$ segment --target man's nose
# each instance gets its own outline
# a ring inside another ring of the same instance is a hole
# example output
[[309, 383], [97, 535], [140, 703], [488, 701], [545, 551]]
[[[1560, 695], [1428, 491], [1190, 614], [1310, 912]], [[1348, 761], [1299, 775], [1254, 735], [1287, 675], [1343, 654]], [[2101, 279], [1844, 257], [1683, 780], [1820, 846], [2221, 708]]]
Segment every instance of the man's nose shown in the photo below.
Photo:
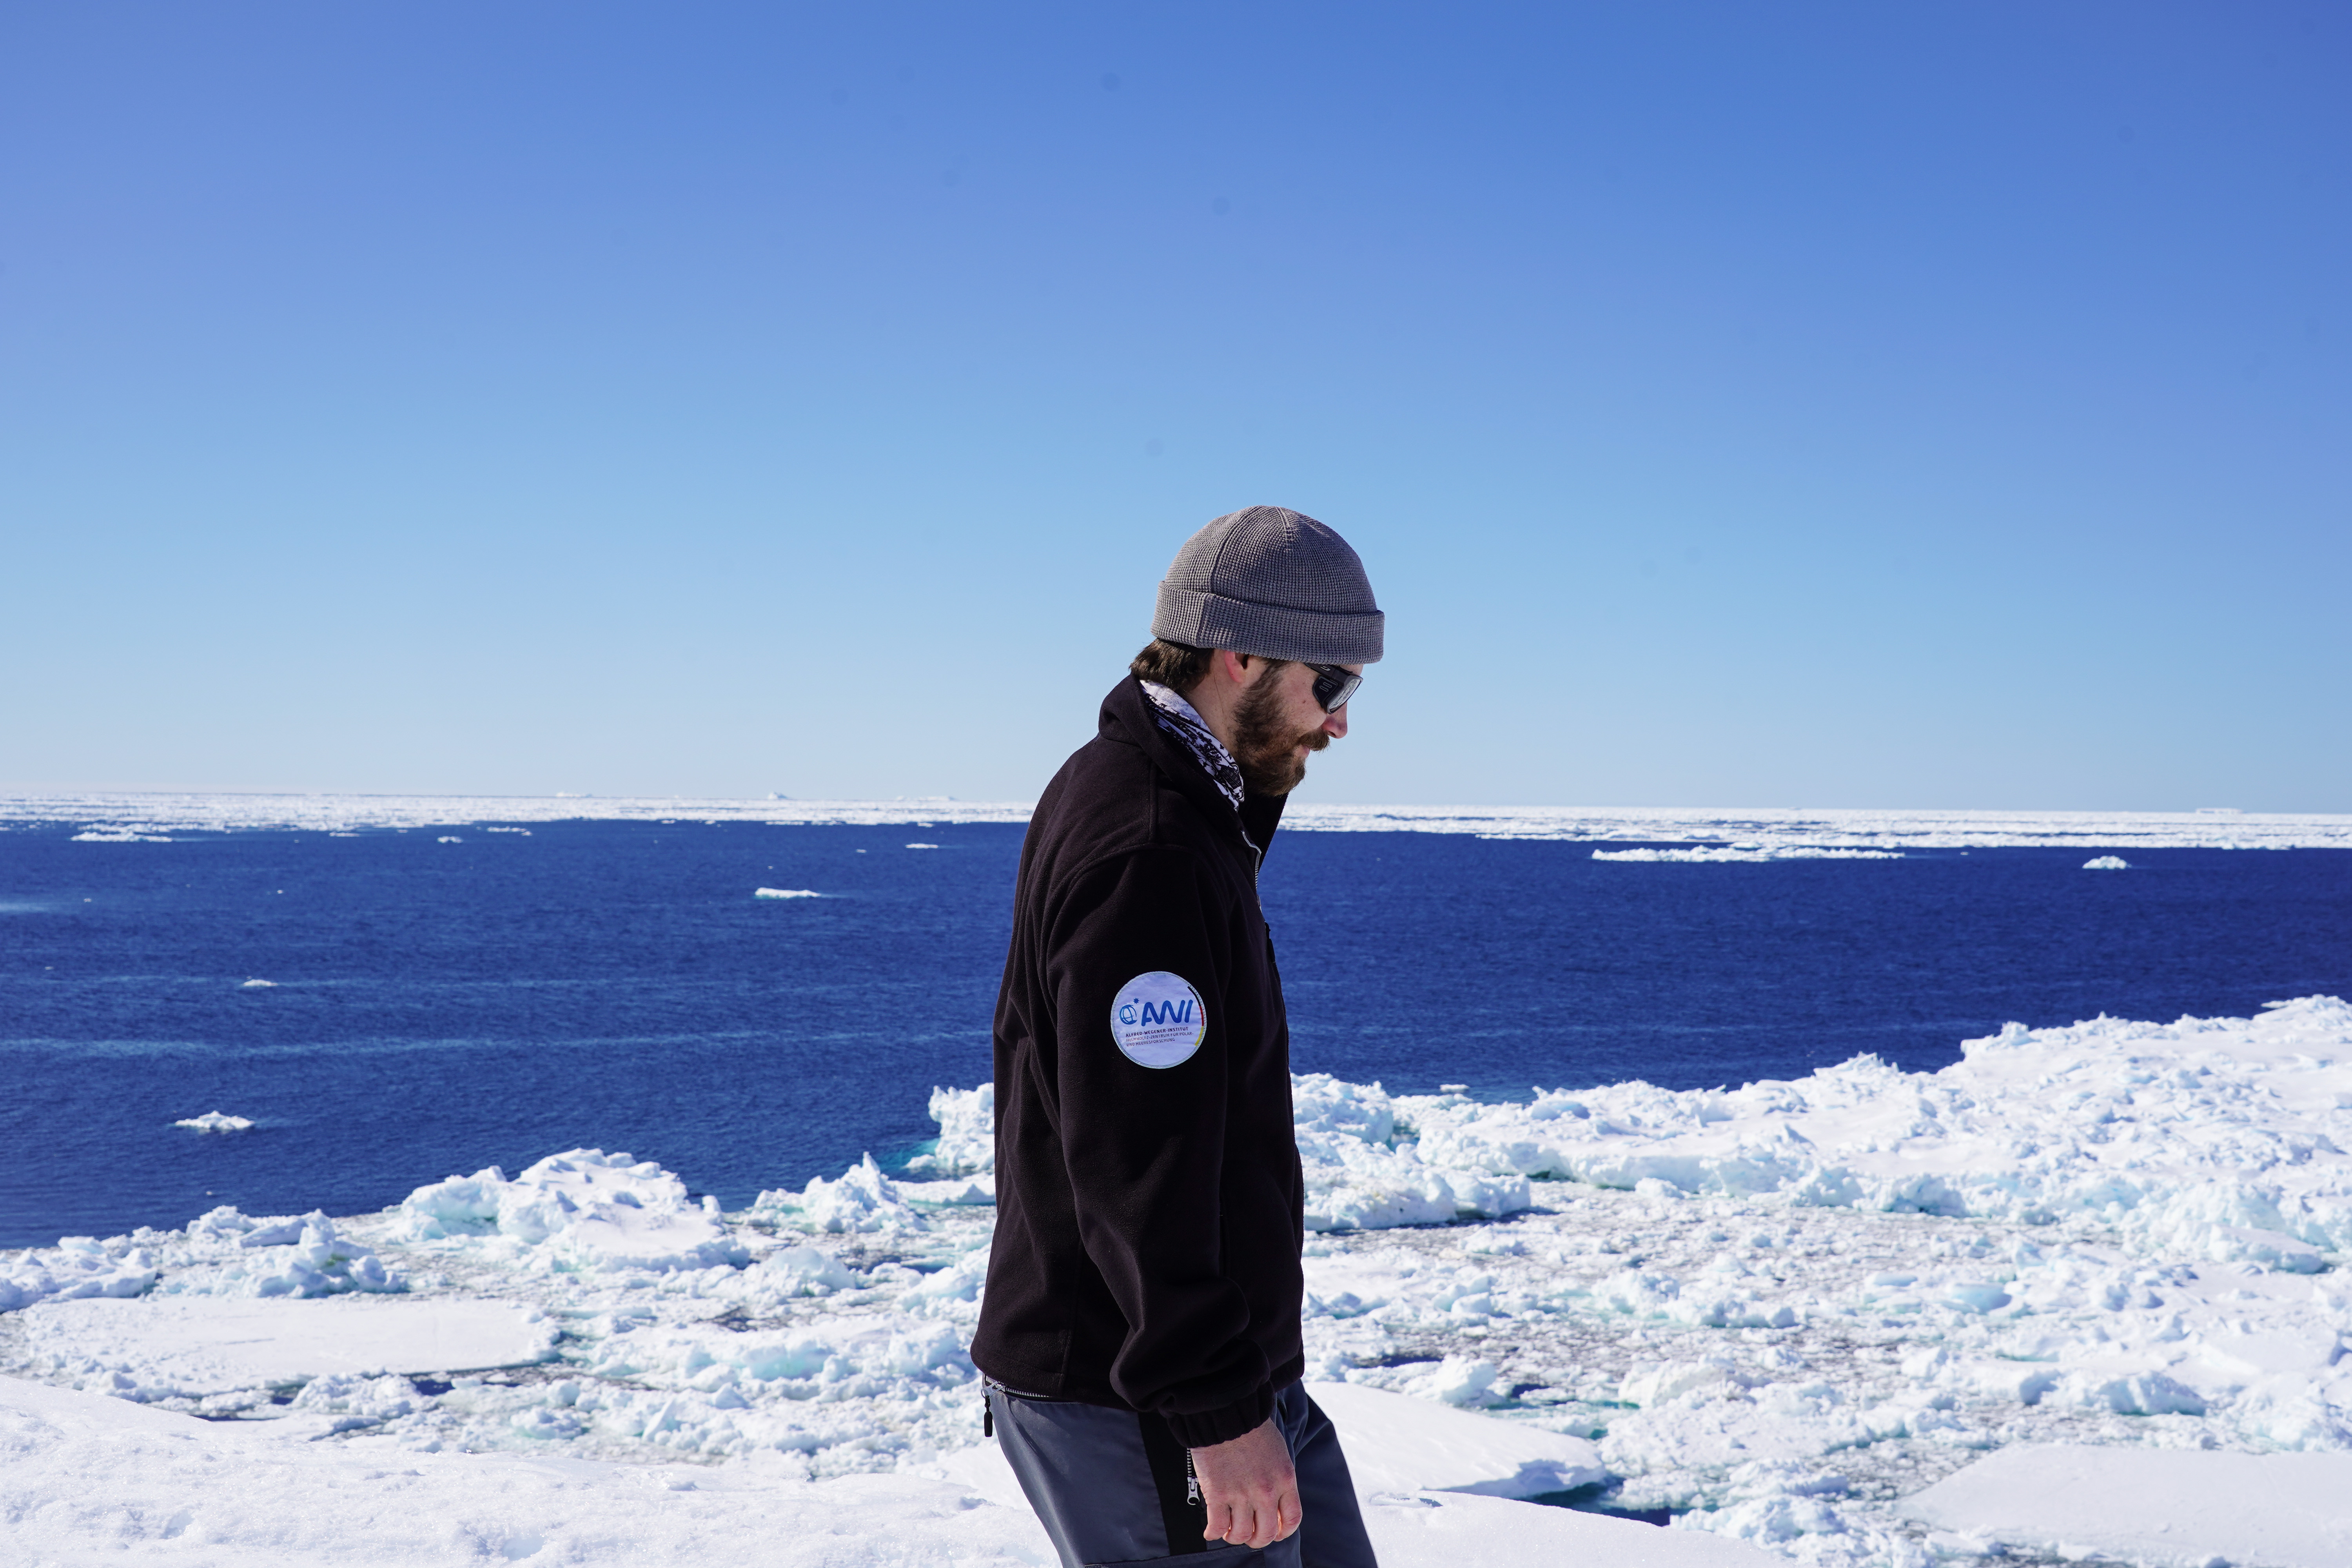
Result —
[[1347, 715], [1348, 705], [1343, 704], [1341, 708], [1328, 716], [1321, 727], [1324, 731], [1334, 739], [1344, 738], [1348, 732], [1349, 726]]

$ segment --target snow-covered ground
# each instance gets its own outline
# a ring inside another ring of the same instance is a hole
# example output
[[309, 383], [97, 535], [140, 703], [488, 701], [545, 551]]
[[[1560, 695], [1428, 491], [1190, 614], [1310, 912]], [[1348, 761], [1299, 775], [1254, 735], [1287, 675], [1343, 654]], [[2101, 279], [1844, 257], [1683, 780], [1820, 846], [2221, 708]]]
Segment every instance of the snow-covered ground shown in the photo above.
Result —
[[[1295, 1089], [1309, 1191], [1308, 1373], [1354, 1452], [1387, 1562], [1913, 1564], [2058, 1557], [2318, 1568], [2351, 1559], [2352, 1366], [2339, 1366], [2352, 1301], [2339, 1266], [2352, 1241], [2352, 1005], [2309, 997], [2246, 1018], [2007, 1029], [1937, 1074], [1902, 1073], [1866, 1057], [1795, 1081], [1683, 1093], [1634, 1083], [1493, 1105], [1302, 1076]], [[1044, 1545], [982, 1436], [969, 1343], [991, 1232], [985, 1089], [933, 1093], [941, 1140], [913, 1181], [862, 1164], [721, 1215], [660, 1167], [592, 1150], [428, 1184], [394, 1211], [357, 1217], [205, 1215], [183, 1230], [75, 1240], [1, 1258], [0, 1482], [0, 1512], [41, 1561], [96, 1560], [140, 1541], [150, 1554], [194, 1561], [1042, 1562]], [[1584, 1500], [1676, 1513], [1668, 1531], [1513, 1500], [1580, 1489]]]
[[[1742, 808], [1527, 807], [1330, 805], [1302, 802], [1285, 814], [1285, 829], [1309, 831], [1412, 831], [1510, 838], [1712, 846], [1715, 851], [1694, 858], [1733, 860], [1785, 858], [1790, 851], [1942, 849], [2019, 847], [2289, 848], [2352, 847], [2352, 816], [2257, 814], [2216, 809], [2173, 813], [2104, 813]], [[706, 823], [912, 825], [1026, 821], [1029, 804], [966, 802], [945, 798], [851, 802], [559, 796], [523, 797], [163, 794], [0, 795], [0, 831], [11, 824], [72, 824], [82, 840], [109, 843], [167, 840], [174, 834], [266, 828], [351, 832], [587, 819]]]

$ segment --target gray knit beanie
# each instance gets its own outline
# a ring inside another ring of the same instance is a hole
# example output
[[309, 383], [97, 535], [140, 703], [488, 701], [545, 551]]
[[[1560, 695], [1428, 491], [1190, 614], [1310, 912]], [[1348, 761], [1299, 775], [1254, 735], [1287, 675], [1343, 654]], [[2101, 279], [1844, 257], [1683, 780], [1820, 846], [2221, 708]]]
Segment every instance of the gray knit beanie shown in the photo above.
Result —
[[1214, 519], [1182, 544], [1160, 588], [1151, 630], [1156, 637], [1188, 646], [1296, 661], [1346, 664], [1373, 662], [1382, 657], [1384, 621], [1360, 559], [1337, 531], [1315, 519], [1278, 506], [1253, 506]]

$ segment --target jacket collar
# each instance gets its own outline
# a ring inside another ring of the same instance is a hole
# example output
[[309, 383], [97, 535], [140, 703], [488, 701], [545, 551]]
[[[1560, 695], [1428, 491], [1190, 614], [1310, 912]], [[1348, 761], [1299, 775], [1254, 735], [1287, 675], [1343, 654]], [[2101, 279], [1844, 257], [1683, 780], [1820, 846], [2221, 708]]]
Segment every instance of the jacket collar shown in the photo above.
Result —
[[1129, 674], [1105, 697], [1099, 713], [1099, 734], [1137, 745], [1155, 765], [1210, 821], [1234, 820], [1250, 846], [1262, 857], [1279, 822], [1287, 797], [1246, 792], [1238, 813], [1186, 749], [1163, 731], [1138, 679]]

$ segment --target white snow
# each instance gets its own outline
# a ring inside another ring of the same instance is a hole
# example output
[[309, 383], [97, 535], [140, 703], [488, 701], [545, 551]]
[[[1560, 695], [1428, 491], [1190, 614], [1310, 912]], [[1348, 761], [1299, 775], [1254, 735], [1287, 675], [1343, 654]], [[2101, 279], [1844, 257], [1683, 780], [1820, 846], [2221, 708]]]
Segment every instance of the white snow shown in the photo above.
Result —
[[[1837, 809], [1423, 806], [1339, 805], [1301, 803], [1286, 812], [1286, 831], [1431, 832], [1499, 837], [1751, 849], [1840, 848], [1889, 851], [2018, 847], [2289, 848], [2352, 847], [2352, 816], [2308, 814], [2023, 812]], [[0, 824], [77, 824], [81, 838], [121, 843], [190, 832], [265, 828], [347, 832], [361, 828], [413, 828], [588, 819], [677, 822], [677, 800], [581, 796], [506, 797], [159, 794], [14, 795], [0, 797]], [[941, 800], [812, 801], [757, 799], [690, 802], [697, 820], [720, 824], [909, 826], [1026, 821], [1030, 805]]]
[[[2240, 1018], [2008, 1028], [1932, 1075], [1861, 1058], [1794, 1080], [1694, 1092], [1629, 1082], [1494, 1104], [1302, 1075], [1293, 1086], [1310, 1214], [1304, 1323], [1312, 1380], [1344, 1433], [1391, 1562], [1801, 1562], [1822, 1568], [1992, 1563], [1999, 1548], [2156, 1563], [2341, 1563], [2344, 1543], [2284, 1518], [2257, 1541], [2232, 1496], [2311, 1492], [2283, 1458], [2352, 1463], [2352, 1006], [2318, 996]], [[970, 1343], [992, 1222], [988, 1091], [936, 1089], [940, 1142], [900, 1180], [869, 1159], [723, 1215], [658, 1165], [588, 1150], [431, 1184], [381, 1215], [252, 1217], [220, 1208], [179, 1230], [68, 1241], [1, 1259], [0, 1370], [50, 1388], [0, 1387], [0, 1507], [47, 1540], [219, 1542], [238, 1561], [341, 1559], [436, 1561], [531, 1542], [571, 1561], [750, 1560], [733, 1532], [766, 1517], [776, 1562], [1041, 1561], [1042, 1545], [1022, 1509], [991, 1501]], [[1482, 1495], [1598, 1485], [1612, 1506], [1676, 1510], [1671, 1531]], [[66, 1436], [54, 1389], [76, 1386], [139, 1425]], [[2011, 1485], [2025, 1453], [2061, 1455], [2071, 1484]], [[247, 1477], [215, 1496], [188, 1477]]]
[[223, 1133], [250, 1130], [255, 1124], [251, 1119], [214, 1110], [195, 1117], [178, 1120], [173, 1125], [206, 1133]]
[[767, 900], [782, 900], [817, 898], [822, 896], [818, 891], [806, 889], [785, 889], [762, 887], [755, 889], [754, 898]]
[[1598, 1485], [1608, 1478], [1597, 1448], [1586, 1439], [1449, 1409], [1434, 1409], [1421, 1400], [1347, 1383], [1310, 1382], [1307, 1390], [1341, 1434], [1356, 1488], [1365, 1495], [1406, 1495], [1423, 1489], [1469, 1492], [1497, 1497], [1525, 1498]]
[[[904, 1474], [859, 1474], [811, 1481], [775, 1463], [599, 1463], [549, 1450], [484, 1454], [420, 1451], [358, 1426], [321, 1434], [319, 1420], [204, 1423], [9, 1378], [0, 1378], [0, 1506], [13, 1548], [45, 1564], [159, 1560], [269, 1568], [521, 1561], [637, 1568], [1040, 1568], [1055, 1556], [1024, 1500], [931, 1466]], [[1563, 1562], [1604, 1562], [1631, 1568], [1769, 1568], [1775, 1559], [1728, 1542], [1481, 1496], [1419, 1491], [1369, 1503], [1366, 1520], [1386, 1568], [1553, 1568]]]
[[181, 1295], [148, 1300], [98, 1299], [45, 1302], [27, 1308], [16, 1319], [24, 1335], [22, 1352], [35, 1366], [68, 1367], [88, 1346], [117, 1346], [124, 1360], [101, 1369], [95, 1392], [131, 1391], [148, 1403], [299, 1384], [329, 1374], [366, 1376], [499, 1367], [536, 1362], [548, 1353], [555, 1334], [546, 1314], [500, 1302], [390, 1296], [333, 1296], [294, 1303], [217, 1296]]
[[1906, 1504], [1903, 1511], [1939, 1531], [1929, 1542], [1973, 1554], [2001, 1546], [2074, 1560], [2096, 1556], [2149, 1564], [2340, 1564], [2352, 1562], [2352, 1453], [2268, 1453], [2025, 1445], [2003, 1450], [1926, 1489]]
[[1365, 1510], [1366, 1521], [1381, 1563], [1390, 1568], [1779, 1568], [1780, 1559], [1721, 1538], [1482, 1496], [1422, 1492], [1410, 1500], [1381, 1499]]
[[391, 1439], [361, 1436], [301, 1442], [268, 1430], [278, 1423], [201, 1422], [7, 1379], [0, 1382], [0, 1517], [7, 1518], [11, 1552], [45, 1564], [151, 1560], [272, 1568], [329, 1564], [465, 1564], [512, 1561], [688, 1568], [822, 1564], [828, 1568], [929, 1568], [929, 1564], [1033, 1565], [1052, 1561], [1042, 1532], [1027, 1512], [982, 1502], [951, 1481], [891, 1475], [858, 1475], [813, 1483], [782, 1465], [595, 1464], [561, 1453], [478, 1455], [421, 1452]]

